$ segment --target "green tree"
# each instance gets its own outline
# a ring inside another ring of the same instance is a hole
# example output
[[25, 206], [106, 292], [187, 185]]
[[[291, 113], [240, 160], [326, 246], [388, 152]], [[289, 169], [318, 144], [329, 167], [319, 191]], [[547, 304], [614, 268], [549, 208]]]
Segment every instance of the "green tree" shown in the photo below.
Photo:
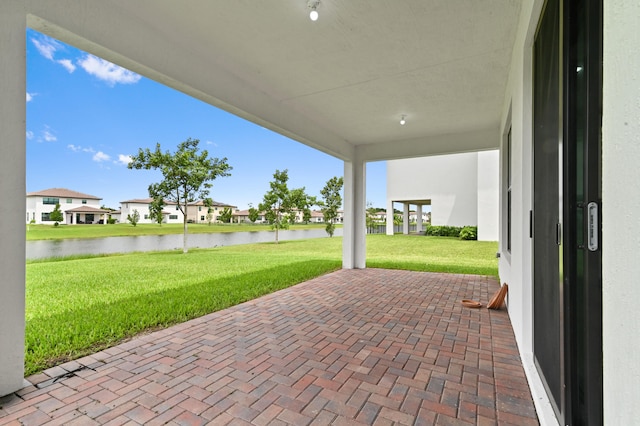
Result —
[[131, 214], [127, 215], [127, 221], [131, 223], [134, 227], [136, 227], [139, 221], [140, 217], [140, 215], [137, 209], [134, 209]]
[[320, 203], [321, 210], [323, 214], [323, 219], [326, 225], [325, 228], [328, 235], [332, 237], [335, 231], [335, 223], [338, 216], [338, 211], [342, 205], [341, 191], [344, 183], [343, 177], [334, 177], [327, 181], [325, 186], [320, 192], [323, 200]]
[[[291, 190], [290, 192], [292, 203], [298, 210], [302, 212], [302, 221], [306, 224], [310, 223], [311, 217], [311, 207], [318, 204], [316, 197], [310, 196], [305, 192], [305, 187]], [[295, 215], [292, 215], [293, 219], [295, 219]]]
[[295, 217], [293, 211], [296, 206], [292, 193], [288, 188], [287, 184], [288, 180], [288, 169], [283, 171], [276, 170], [273, 176], [274, 180], [270, 182], [270, 190], [263, 196], [263, 201], [259, 206], [259, 210], [264, 212], [265, 218], [275, 231], [275, 242], [278, 243], [278, 231], [281, 229], [288, 229], [290, 224], [293, 223]]
[[150, 203], [149, 207], [150, 215], [150, 219], [161, 225], [164, 219], [163, 214], [163, 210], [165, 203], [162, 198], [156, 198]]
[[190, 138], [180, 143], [175, 153], [161, 151], [159, 142], [154, 151], [141, 148], [128, 165], [129, 169], [158, 169], [162, 172], [163, 180], [158, 183], [154, 183], [149, 186], [149, 195], [153, 198], [162, 198], [168, 201], [175, 202], [183, 215], [183, 252], [187, 253], [187, 242], [188, 228], [187, 224], [188, 212], [188, 205], [199, 199], [206, 199], [212, 186], [212, 181], [219, 177], [229, 176], [232, 168], [227, 162], [227, 158], [210, 158], [207, 150], [199, 151], [199, 140]]
[[59, 226], [59, 222], [60, 222], [64, 221], [64, 217], [62, 211], [61, 212], [61, 207], [59, 203], [57, 203], [54, 208], [54, 210], [50, 213], [49, 218], [52, 221], [54, 221], [54, 226]]
[[365, 210], [366, 218], [365, 216], [366, 222], [366, 226], [367, 228], [371, 228], [375, 225], [377, 224], [376, 217], [377, 209], [373, 206], [371, 202], [368, 202], [367, 205], [366, 212]]
[[250, 204], [249, 205], [248, 214], [248, 218], [251, 223], [255, 223], [258, 219], [260, 215], [259, 210], [255, 208]]
[[218, 216], [218, 218], [221, 222], [226, 223], [230, 223], [230, 222], [232, 218], [232, 209], [228, 207], [225, 207]]

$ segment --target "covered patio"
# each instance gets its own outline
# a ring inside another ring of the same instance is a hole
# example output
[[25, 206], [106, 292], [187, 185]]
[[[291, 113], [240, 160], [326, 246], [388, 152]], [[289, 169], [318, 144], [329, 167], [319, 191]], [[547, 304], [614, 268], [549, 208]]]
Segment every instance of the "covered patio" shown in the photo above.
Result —
[[404, 425], [457, 424], [490, 425], [495, 424], [538, 425], [538, 420], [506, 310], [471, 309], [461, 306], [460, 299], [471, 298], [486, 303], [498, 288], [498, 281], [488, 277], [374, 269], [343, 269], [267, 296], [163, 330], [157, 331], [29, 378], [32, 385], [0, 400], [0, 425], [89, 424], [233, 424], [270, 425], [347, 424]]

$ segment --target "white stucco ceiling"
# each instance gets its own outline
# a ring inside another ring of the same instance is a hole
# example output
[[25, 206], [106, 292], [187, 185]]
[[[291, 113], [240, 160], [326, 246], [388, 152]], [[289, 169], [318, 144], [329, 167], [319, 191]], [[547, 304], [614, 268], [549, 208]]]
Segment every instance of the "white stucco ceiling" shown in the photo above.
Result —
[[[309, 21], [306, 0], [135, 0], [59, 0], [55, 1], [25, 0], [25, 7], [32, 27], [304, 143], [344, 159], [358, 157], [375, 160], [474, 148], [485, 149], [499, 146], [498, 131], [521, 0], [321, 0], [318, 22]], [[399, 126], [401, 115], [406, 114], [407, 125]]]

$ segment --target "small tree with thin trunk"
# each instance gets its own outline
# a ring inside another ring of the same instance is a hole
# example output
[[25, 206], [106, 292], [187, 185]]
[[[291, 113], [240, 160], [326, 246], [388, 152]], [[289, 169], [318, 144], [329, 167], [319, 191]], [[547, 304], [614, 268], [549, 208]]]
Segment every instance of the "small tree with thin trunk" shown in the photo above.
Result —
[[326, 225], [325, 228], [328, 235], [332, 237], [335, 231], [335, 223], [338, 216], [338, 211], [342, 205], [341, 191], [343, 186], [343, 177], [334, 177], [327, 181], [325, 186], [320, 192], [323, 199], [320, 204], [323, 215], [323, 218]]
[[127, 221], [128, 221], [135, 227], [136, 227], [139, 221], [140, 217], [140, 215], [137, 209], [134, 209], [131, 214], [127, 215]]
[[268, 222], [275, 231], [275, 243], [279, 243], [279, 229], [288, 229], [289, 225], [292, 221], [292, 217], [294, 205], [291, 193], [287, 186], [288, 176], [288, 170], [285, 169], [284, 171], [276, 170], [273, 176], [274, 180], [270, 182], [270, 190], [263, 196], [263, 201], [259, 206], [259, 210], [263, 211]]
[[218, 217], [219, 220], [224, 223], [230, 223], [230, 222], [232, 218], [232, 209], [228, 207], [222, 210]]
[[150, 216], [151, 220], [161, 225], [163, 221], [163, 209], [165, 204], [163, 199], [159, 198], [157, 199], [153, 199], [149, 206]]
[[259, 212], [259, 210], [253, 207], [252, 204], [249, 204], [248, 214], [248, 218], [251, 223], [255, 223], [258, 219], [260, 215]]
[[134, 156], [128, 166], [131, 169], [158, 169], [162, 172], [163, 178], [161, 182], [150, 184], [149, 191], [151, 198], [160, 198], [176, 203], [183, 216], [183, 252], [187, 254], [188, 216], [188, 205], [199, 199], [206, 199], [212, 186], [212, 181], [219, 177], [229, 176], [232, 168], [227, 162], [227, 158], [210, 158], [207, 150], [199, 151], [199, 140], [190, 138], [180, 143], [175, 153], [161, 151], [160, 144], [157, 144], [154, 151], [147, 149], [139, 149], [138, 154]]
[[311, 219], [311, 207], [318, 204], [317, 203], [316, 197], [310, 196], [305, 192], [305, 187], [291, 190], [290, 194], [291, 194], [292, 203], [296, 206], [296, 208], [302, 212], [302, 219], [303, 223], [308, 224]]
[[63, 213], [62, 213], [60, 204], [58, 203], [54, 206], [54, 210], [50, 213], [49, 218], [52, 221], [54, 221], [54, 226], [59, 226], [59, 222], [62, 222], [64, 219]]

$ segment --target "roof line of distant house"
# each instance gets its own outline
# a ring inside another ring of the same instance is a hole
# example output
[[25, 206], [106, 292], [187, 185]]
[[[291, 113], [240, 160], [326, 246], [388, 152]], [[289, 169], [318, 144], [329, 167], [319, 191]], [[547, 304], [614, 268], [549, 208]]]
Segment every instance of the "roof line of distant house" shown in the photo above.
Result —
[[[130, 203], [145, 204], [149, 204], [154, 200], [151, 198], [145, 198], [143, 199], [133, 199], [121, 201], [120, 203]], [[236, 206], [218, 202], [212, 200], [211, 206], [214, 207], [236, 207]], [[205, 205], [203, 200], [199, 200], [197, 201], [188, 203], [189, 206], [203, 206]], [[176, 205], [177, 203], [173, 201], [165, 200], [164, 201], [166, 205]]]
[[92, 199], [101, 200], [102, 198], [96, 196], [75, 191], [64, 188], [52, 188], [39, 191], [26, 193], [27, 197], [34, 196], [52, 197], [65, 198], [69, 198]]

